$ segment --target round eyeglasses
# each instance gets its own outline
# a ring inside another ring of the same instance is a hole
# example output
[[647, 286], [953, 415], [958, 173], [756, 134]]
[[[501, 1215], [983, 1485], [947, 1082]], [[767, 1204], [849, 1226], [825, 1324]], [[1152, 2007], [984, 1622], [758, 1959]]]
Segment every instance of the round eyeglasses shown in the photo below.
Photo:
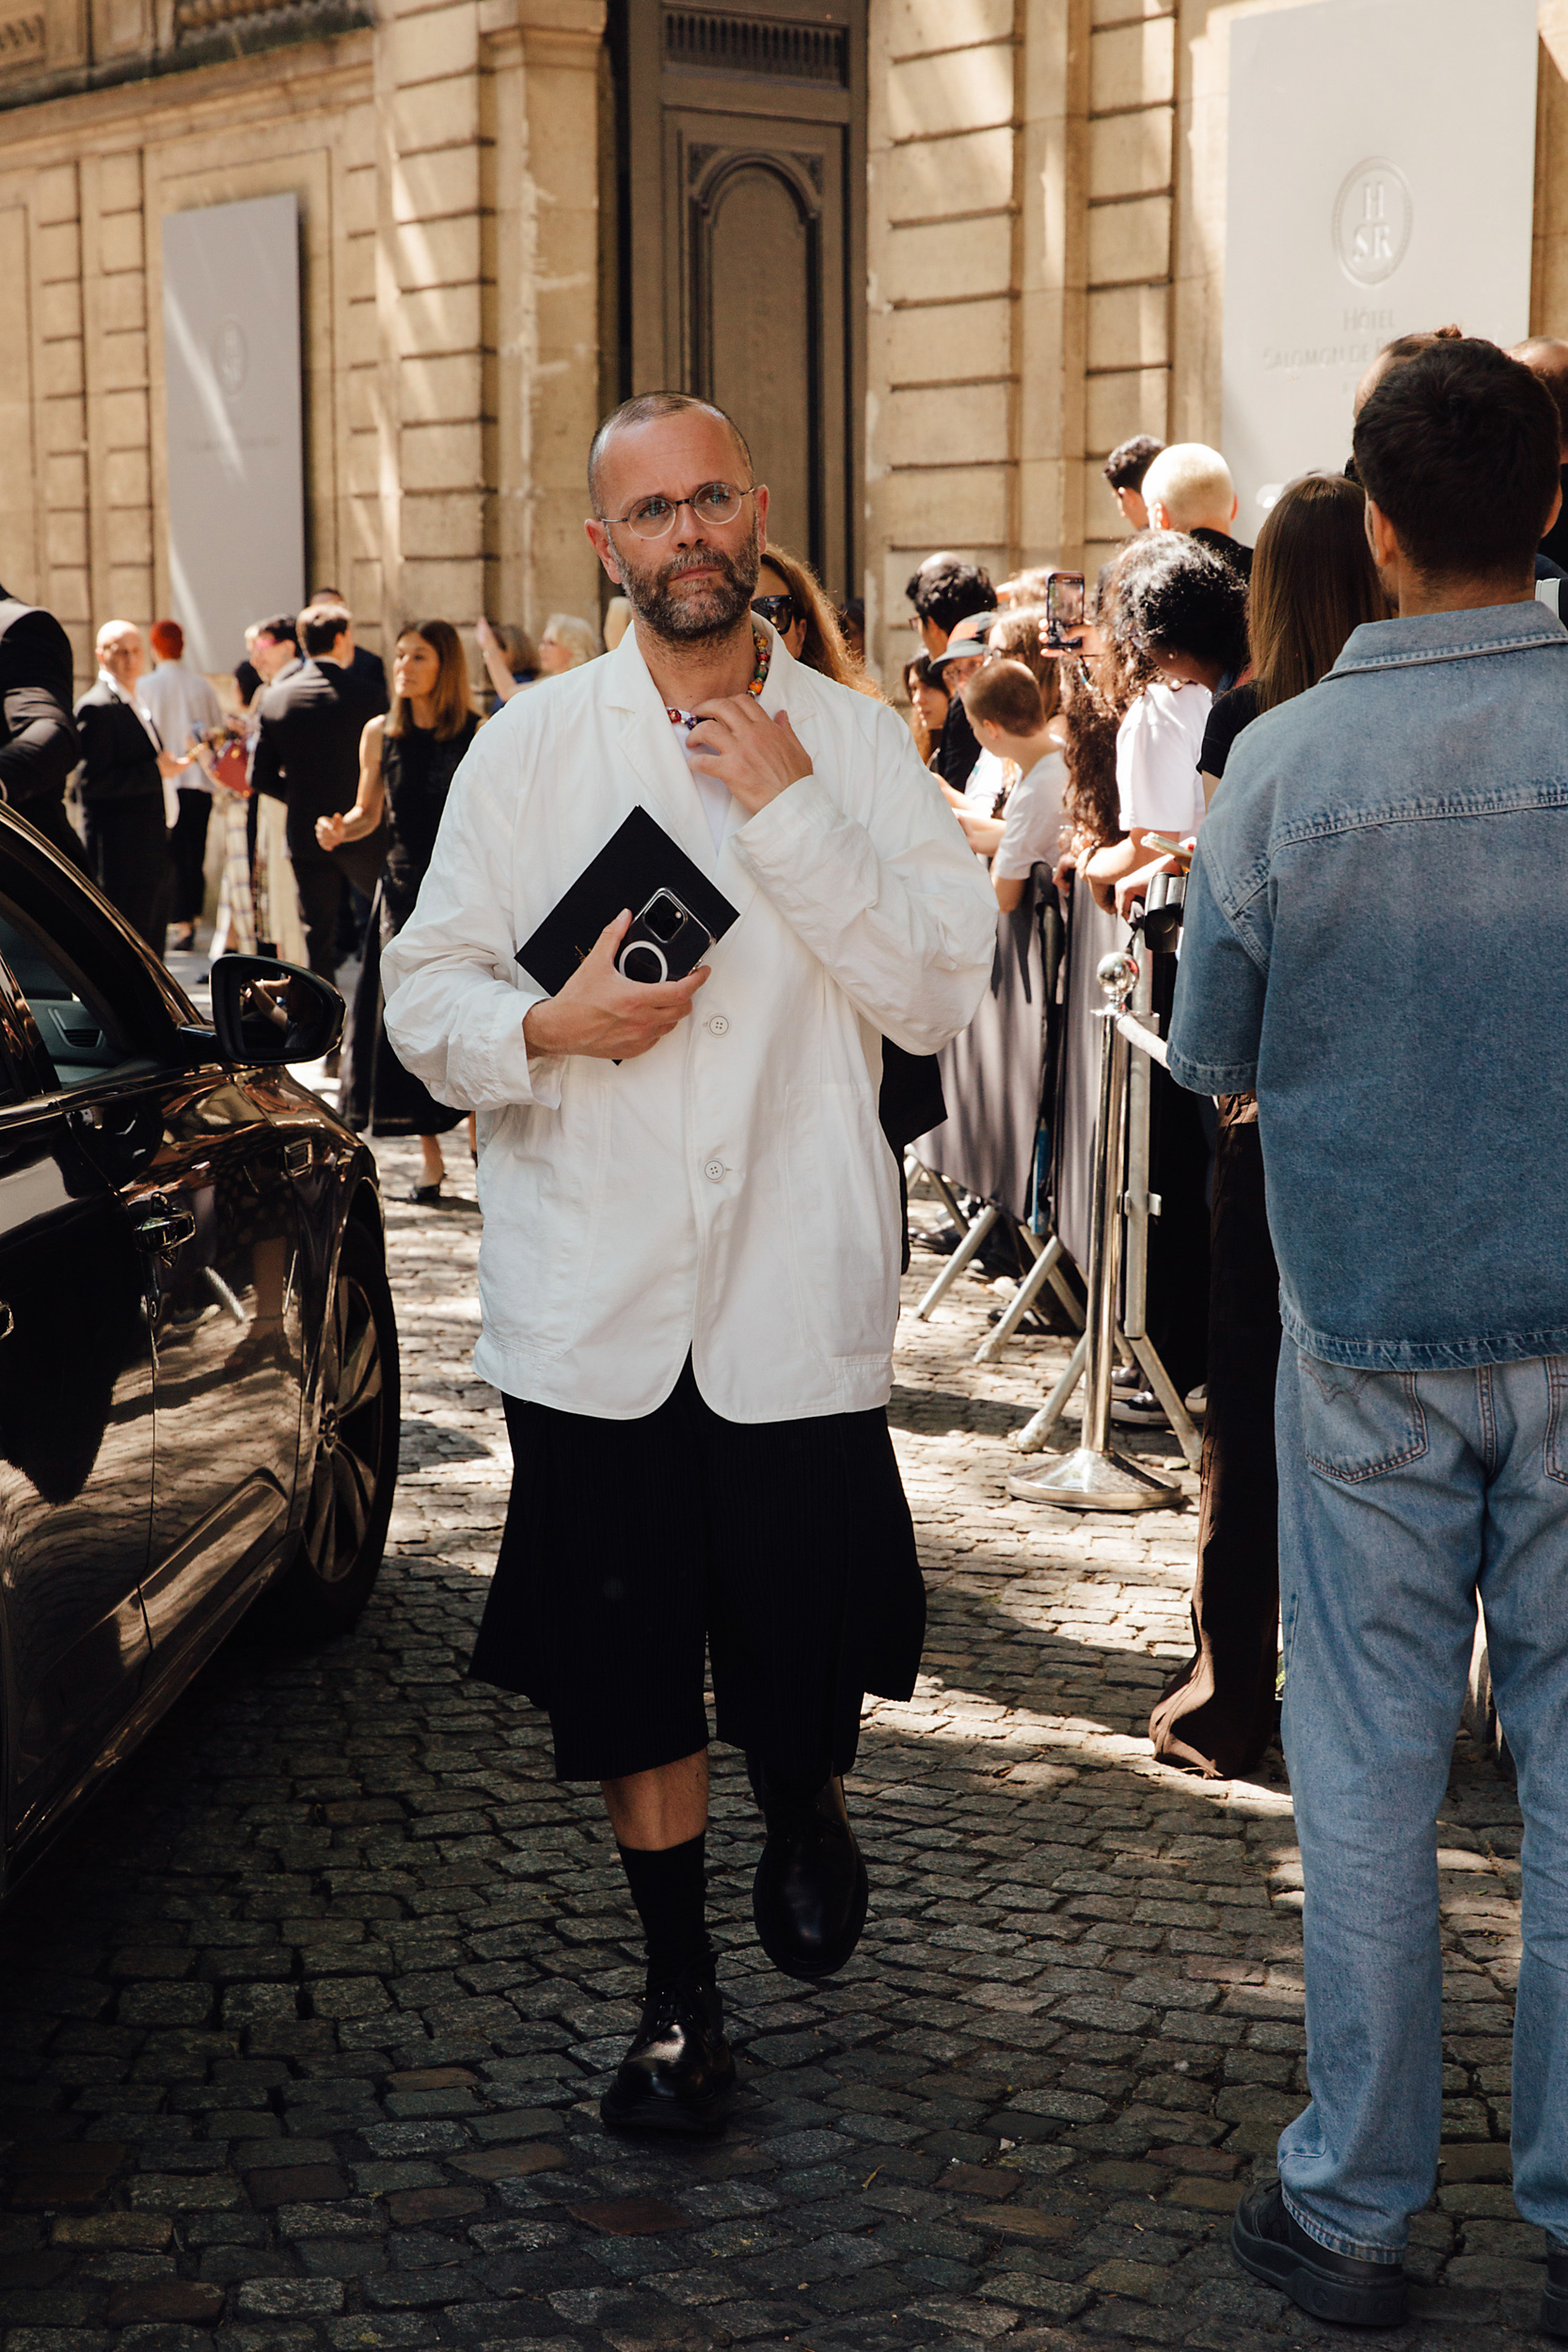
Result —
[[754, 495], [754, 485], [743, 489], [722, 480], [704, 484], [687, 499], [676, 499], [664, 494], [652, 494], [635, 501], [622, 516], [603, 518], [613, 525], [626, 525], [639, 537], [651, 540], [665, 537], [672, 532], [681, 509], [689, 506], [698, 522], [718, 526], [732, 522], [738, 515], [743, 499]]

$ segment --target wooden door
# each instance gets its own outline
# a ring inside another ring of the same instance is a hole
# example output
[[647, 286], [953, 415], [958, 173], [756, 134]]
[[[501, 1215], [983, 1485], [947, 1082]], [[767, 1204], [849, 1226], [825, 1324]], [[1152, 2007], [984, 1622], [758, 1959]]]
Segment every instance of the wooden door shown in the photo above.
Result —
[[860, 285], [863, 277], [864, 0], [830, 0], [818, 8], [678, 8], [662, 0], [624, 0], [610, 29], [618, 98], [620, 334], [619, 396], [666, 387], [697, 392], [735, 415], [772, 496], [769, 536], [810, 560], [835, 596], [859, 593], [862, 360]]

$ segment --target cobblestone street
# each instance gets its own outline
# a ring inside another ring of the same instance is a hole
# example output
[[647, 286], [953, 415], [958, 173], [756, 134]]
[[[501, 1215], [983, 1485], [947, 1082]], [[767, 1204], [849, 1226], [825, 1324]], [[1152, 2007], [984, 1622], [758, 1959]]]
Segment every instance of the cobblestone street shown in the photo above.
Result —
[[[596, 2101], [635, 2020], [641, 1977], [635, 1920], [596, 1793], [551, 1785], [544, 1728], [525, 1705], [464, 1680], [467, 1654], [499, 1540], [510, 1472], [499, 1400], [470, 1372], [478, 1220], [466, 1157], [454, 1204], [435, 1213], [404, 1204], [416, 1152], [383, 1146], [404, 1354], [404, 1473], [386, 1570], [357, 1633], [311, 1654], [234, 1641], [16, 1900], [4, 1924], [0, 2312], [8, 2352], [594, 2352], [718, 2345], [1057, 2351], [1112, 2341], [1236, 2351], [1334, 2337], [1238, 2272], [1225, 2244], [1235, 2200], [1305, 2096], [1298, 1868], [1283, 1768], [1259, 1785], [1196, 1781], [1151, 1760], [1148, 1708], [1184, 1642], [1196, 1511], [1085, 1520], [1006, 1499], [1009, 1441], [1064, 1359], [1055, 1340], [1022, 1340], [992, 1368], [970, 1362], [993, 1298], [975, 1278], [929, 1326], [903, 1320], [892, 1416], [931, 1591], [927, 1667], [914, 1701], [870, 1714], [848, 1799], [872, 1870], [872, 1919], [855, 1963], [820, 1993], [776, 1976], [752, 1941], [750, 1880], [760, 1834], [738, 1756], [717, 1750], [711, 1903], [744, 2098], [721, 2141], [673, 2151], [605, 2136]], [[1449, 2034], [1444, 2185], [1415, 2226], [1412, 2345], [1532, 2344], [1543, 2241], [1517, 2222], [1508, 2186], [1508, 2060], [1518, 1890], [1518, 1810], [1509, 1783], [1467, 1746], [1457, 1764], [1442, 1833]], [[907, 1309], [940, 1263], [917, 1248]]]

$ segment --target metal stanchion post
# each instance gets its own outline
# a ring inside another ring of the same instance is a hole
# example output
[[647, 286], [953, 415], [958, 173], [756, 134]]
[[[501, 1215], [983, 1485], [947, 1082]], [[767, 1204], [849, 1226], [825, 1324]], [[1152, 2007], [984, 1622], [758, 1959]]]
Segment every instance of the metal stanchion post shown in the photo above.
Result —
[[1120, 1263], [1129, 1046], [1116, 1026], [1136, 979], [1137, 968], [1131, 956], [1118, 952], [1103, 957], [1096, 974], [1107, 1003], [1096, 1016], [1101, 1023], [1100, 1093], [1095, 1143], [1088, 1263], [1084, 1414], [1080, 1447], [1038, 1471], [1012, 1472], [1006, 1483], [1014, 1496], [1072, 1509], [1138, 1511], [1176, 1503], [1180, 1490], [1109, 1448], [1111, 1393]]

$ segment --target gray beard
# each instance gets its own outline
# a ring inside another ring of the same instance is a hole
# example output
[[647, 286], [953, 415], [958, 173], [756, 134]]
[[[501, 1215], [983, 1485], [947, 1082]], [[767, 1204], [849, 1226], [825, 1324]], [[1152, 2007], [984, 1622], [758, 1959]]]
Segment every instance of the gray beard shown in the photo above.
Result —
[[[689, 647], [727, 640], [749, 611], [761, 564], [754, 521], [750, 542], [736, 557], [711, 548], [683, 563], [677, 560], [650, 574], [636, 574], [623, 559], [621, 585], [636, 614], [657, 637], [670, 644]], [[693, 595], [675, 597], [671, 585], [685, 569], [718, 564], [725, 577]]]

